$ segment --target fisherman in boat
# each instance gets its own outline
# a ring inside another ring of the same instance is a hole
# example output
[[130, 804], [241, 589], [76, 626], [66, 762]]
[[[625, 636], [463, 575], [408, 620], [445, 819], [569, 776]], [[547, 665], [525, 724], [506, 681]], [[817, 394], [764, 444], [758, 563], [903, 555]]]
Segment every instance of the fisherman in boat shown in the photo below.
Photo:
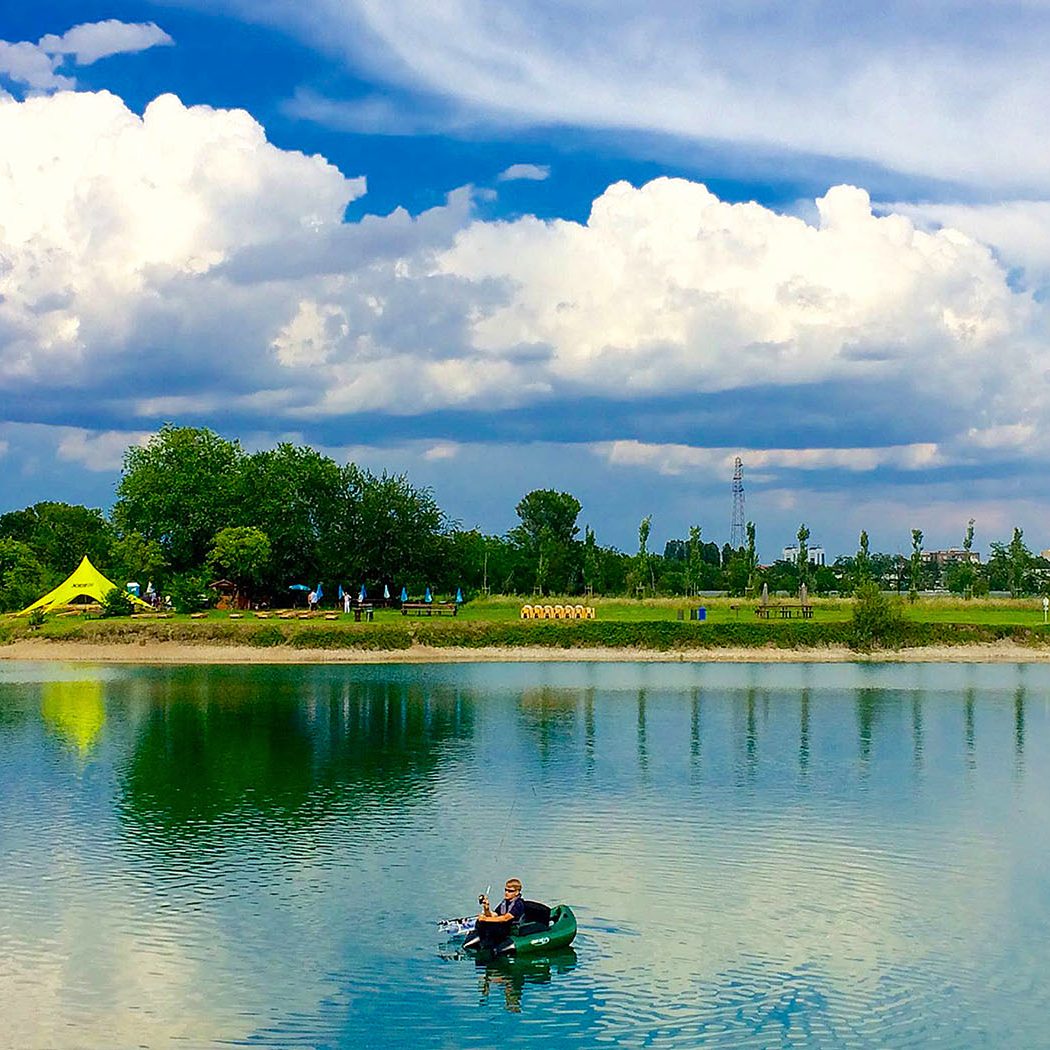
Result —
[[491, 909], [489, 900], [484, 894], [479, 897], [479, 902], [482, 906], [482, 911], [477, 917], [477, 922], [494, 923], [506, 923], [511, 924], [520, 922], [523, 918], [525, 913], [525, 903], [522, 897], [522, 884], [520, 879], [511, 878], [506, 881], [503, 900], [498, 903], [494, 911]]

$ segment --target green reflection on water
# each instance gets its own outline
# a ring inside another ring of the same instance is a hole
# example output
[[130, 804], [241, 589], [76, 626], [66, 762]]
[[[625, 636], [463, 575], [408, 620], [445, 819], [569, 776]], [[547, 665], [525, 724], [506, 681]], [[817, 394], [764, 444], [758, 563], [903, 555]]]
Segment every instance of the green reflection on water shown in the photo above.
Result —
[[294, 828], [319, 820], [336, 808], [344, 814], [369, 803], [393, 804], [427, 793], [430, 774], [473, 735], [473, 702], [456, 689], [440, 688], [424, 691], [416, 684], [377, 681], [297, 681], [285, 672], [247, 674], [235, 671], [194, 678], [158, 682], [121, 777], [120, 813], [128, 823], [161, 838], [191, 837], [235, 828], [248, 817]]

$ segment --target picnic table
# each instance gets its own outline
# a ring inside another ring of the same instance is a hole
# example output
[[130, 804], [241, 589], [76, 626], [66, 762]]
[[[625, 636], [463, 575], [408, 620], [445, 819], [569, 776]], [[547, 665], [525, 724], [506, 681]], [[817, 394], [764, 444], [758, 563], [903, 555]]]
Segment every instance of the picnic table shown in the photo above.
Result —
[[458, 605], [455, 601], [447, 602], [422, 602], [409, 601], [401, 603], [402, 615], [414, 614], [420, 616], [424, 615], [445, 614], [456, 616], [458, 611]]
[[757, 616], [766, 620], [778, 618], [788, 619], [795, 618], [812, 619], [814, 605], [797, 603], [785, 603], [781, 604], [759, 605], [754, 609]]

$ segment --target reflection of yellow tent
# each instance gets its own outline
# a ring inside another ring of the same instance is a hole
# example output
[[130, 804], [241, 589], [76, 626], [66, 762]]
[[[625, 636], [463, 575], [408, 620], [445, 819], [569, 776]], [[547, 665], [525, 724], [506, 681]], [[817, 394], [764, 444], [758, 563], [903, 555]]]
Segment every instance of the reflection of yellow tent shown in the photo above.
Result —
[[81, 755], [87, 752], [97, 737], [105, 721], [105, 709], [102, 683], [98, 681], [73, 681], [69, 682], [52, 682], [44, 684], [41, 711], [44, 721], [62, 737], [77, 748]]
[[[60, 606], [68, 605], [80, 598], [87, 597], [101, 603], [105, 595], [116, 586], [94, 567], [85, 554], [77, 569], [59, 586], [22, 611], [19, 615], [25, 614], [36, 608], [47, 610]], [[133, 595], [128, 594], [132, 601], [145, 608], [149, 608], [148, 604]]]

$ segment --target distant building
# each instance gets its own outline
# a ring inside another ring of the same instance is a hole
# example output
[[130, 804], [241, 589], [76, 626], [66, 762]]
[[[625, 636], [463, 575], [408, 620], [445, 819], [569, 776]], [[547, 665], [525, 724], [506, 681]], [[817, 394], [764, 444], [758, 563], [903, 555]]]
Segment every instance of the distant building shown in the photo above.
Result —
[[[808, 547], [807, 553], [807, 557], [809, 564], [821, 567], [825, 566], [825, 552], [822, 546]], [[794, 563], [798, 561], [799, 547], [796, 545], [784, 547], [782, 554], [782, 560]]]
[[921, 559], [924, 564], [935, 564], [942, 567], [953, 564], [980, 564], [980, 555], [978, 551], [961, 548], [951, 548], [944, 550], [925, 550], [921, 552]]

